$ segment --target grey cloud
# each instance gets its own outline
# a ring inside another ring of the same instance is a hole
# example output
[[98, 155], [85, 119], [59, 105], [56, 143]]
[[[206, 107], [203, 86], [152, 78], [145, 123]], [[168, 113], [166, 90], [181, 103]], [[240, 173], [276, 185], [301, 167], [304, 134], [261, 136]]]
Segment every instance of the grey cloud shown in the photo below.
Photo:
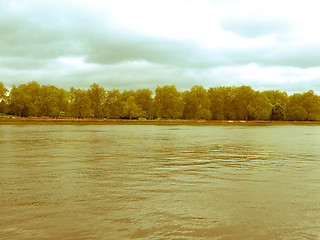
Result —
[[[273, 66], [282, 66], [302, 68], [319, 67], [320, 48], [316, 45], [297, 44], [292, 39], [288, 39], [284, 42], [279, 41], [272, 47], [261, 47], [222, 49], [208, 50], [192, 42], [152, 37], [119, 28], [107, 20], [102, 24], [95, 18], [94, 13], [88, 13], [83, 9], [61, 4], [55, 7], [53, 1], [29, 1], [38, 3], [21, 12], [6, 11], [6, 1], [0, 1], [0, 73], [3, 81], [7, 86], [35, 80], [42, 84], [53, 84], [67, 89], [72, 86], [86, 88], [95, 81], [108, 89], [113, 88], [125, 89], [148, 88], [153, 89], [158, 85], [174, 84], [180, 89], [187, 89], [194, 85], [202, 85], [206, 87], [221, 85], [237, 85], [246, 84], [238, 75], [224, 73], [219, 75], [213, 75], [209, 72], [220, 66], [238, 66], [254, 63], [262, 67]], [[291, 30], [291, 25], [285, 22], [277, 21], [268, 21], [248, 19], [239, 21], [232, 19], [226, 19], [221, 22], [222, 29], [234, 32], [243, 38], [256, 38], [271, 34], [282, 35]], [[94, 63], [97, 67], [90, 69], [62, 69], [55, 59], [70, 56], [84, 57], [86, 63]], [[296, 90], [300, 87], [281, 85], [277, 83], [270, 83], [262, 87]], [[130, 64], [136, 61], [146, 62], [147, 66], [137, 67]], [[320, 88], [318, 80], [311, 80], [308, 85]], [[258, 82], [253, 82], [252, 86], [257, 89], [262, 85]]]
[[64, 33], [63, 29], [59, 29], [59, 27], [51, 28], [47, 26], [41, 26], [41, 24], [34, 20], [27, 18], [30, 16], [25, 16], [21, 18], [15, 19], [10, 18], [0, 19], [1, 28], [4, 33], [0, 40], [0, 50], [1, 56], [39, 58], [37, 59], [55, 58], [62, 55], [72, 47], [77, 40], [69, 37], [69, 38], [64, 37]]
[[262, 20], [250, 18], [246, 19], [238, 19], [228, 18], [221, 21], [220, 25], [223, 29], [227, 31], [231, 31], [242, 37], [247, 38], [254, 38], [268, 35], [273, 34], [282, 34], [291, 30], [291, 24], [288, 22], [272, 20]]
[[0, 66], [3, 68], [15, 70], [26, 70], [39, 69], [46, 68], [49, 63], [50, 65], [50, 61], [49, 60], [39, 59], [28, 57], [0, 57]]
[[[79, 10], [75, 11], [68, 10], [60, 11], [55, 14], [46, 11], [47, 8], [32, 8], [23, 13], [9, 13], [0, 14], [0, 29], [3, 34], [0, 40], [0, 52], [1, 56], [14, 57], [21, 57], [21, 61], [26, 58], [49, 59], [54, 59], [63, 56], [87, 56], [87, 61], [91, 63], [106, 64], [114, 64], [134, 60], [144, 60], [160, 64], [182, 66], [194, 66], [203, 67], [212, 66], [214, 59], [211, 54], [198, 48], [193, 44], [170, 40], [160, 39], [139, 35], [119, 29], [107, 22], [102, 27], [88, 14]], [[26, 61], [25, 65], [30, 64]]]
[[266, 65], [290, 66], [302, 68], [307, 68], [316, 67], [320, 66], [320, 57], [319, 59], [320, 51], [320, 47], [316, 45], [311, 45], [305, 46], [307, 45], [290, 44], [292, 45], [281, 45], [276, 49], [272, 49], [264, 54], [262, 63]]
[[[96, 69], [89, 70], [85, 70], [68, 74], [68, 78], [71, 82], [75, 83], [79, 79], [83, 79], [86, 85], [82, 85], [82, 87], [87, 87], [94, 82], [105, 87], [107, 89], [117, 88], [121, 90], [128, 89], [148, 88], [154, 90], [158, 84], [159, 86], [175, 84], [178, 87], [188, 84], [187, 78], [184, 76], [184, 72], [181, 68], [171, 67], [161, 65], [144, 63], [146, 65], [139, 66], [135, 66], [135, 63], [126, 62], [128, 63], [124, 63], [112, 65], [102, 65]], [[71, 84], [69, 82], [65, 84]]]
[[106, 38], [99, 38], [87, 45], [89, 47], [88, 58], [88, 62], [103, 64], [112, 64], [135, 60], [143, 60], [158, 64], [171, 65], [183, 67], [197, 67], [201, 68], [210, 67], [218, 63], [215, 58], [215, 56], [209, 51], [200, 48], [191, 43], [185, 43], [177, 41], [151, 38], [144, 36], [137, 36], [135, 37], [123, 35], [122, 37], [114, 38], [111, 41]]
[[306, 45], [298, 44], [294, 43], [279, 43], [274, 46], [270, 47], [258, 48], [258, 47], [247, 49], [241, 49], [219, 50], [213, 53], [214, 54], [221, 57], [220, 64], [217, 66], [234, 66], [245, 65], [253, 63], [263, 66], [272, 66], [295, 67], [305, 69], [320, 66], [320, 47], [316, 45]]
[[[0, 40], [0, 53], [2, 57], [8, 57], [8, 62], [3, 64], [2, 67], [33, 68], [41, 67], [40, 60], [46, 61], [55, 59], [62, 56], [85, 56], [87, 62], [104, 65], [108, 65], [137, 60], [144, 60], [152, 63], [187, 68], [209, 68], [228, 65], [243, 65], [251, 63], [266, 65], [275, 65], [294, 66], [304, 68], [320, 65], [317, 56], [318, 52], [311, 48], [304, 50], [305, 45], [295, 49], [294, 45], [288, 50], [279, 43], [274, 49], [267, 48], [233, 49], [208, 50], [200, 47], [191, 42], [157, 38], [131, 32], [127, 30], [118, 29], [110, 22], [106, 21], [103, 25], [90, 14], [84, 10], [62, 5], [54, 6], [37, 3], [36, 7], [31, 7], [24, 12], [20, 13], [0, 11], [0, 29], [3, 34]], [[246, 37], [255, 37], [276, 32], [282, 32], [289, 27], [287, 23], [274, 21], [261, 21], [256, 22], [252, 19], [237, 21], [233, 19], [222, 20], [222, 27]], [[12, 58], [21, 58], [15, 63], [11, 62]]]

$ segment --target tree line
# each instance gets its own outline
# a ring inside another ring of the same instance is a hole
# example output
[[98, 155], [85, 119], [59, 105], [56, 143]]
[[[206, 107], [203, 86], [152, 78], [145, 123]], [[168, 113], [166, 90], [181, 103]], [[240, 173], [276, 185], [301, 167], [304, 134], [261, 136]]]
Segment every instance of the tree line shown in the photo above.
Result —
[[126, 90], [121, 92], [117, 89], [106, 90], [94, 82], [89, 89], [80, 89], [71, 87], [69, 91], [52, 85], [41, 85], [34, 81], [17, 86], [12, 86], [10, 93], [0, 81], [0, 113], [24, 117], [33, 116], [89, 118], [132, 119], [138, 119], [142, 118], [151, 119], [157, 118], [180, 119], [234, 120], [287, 120], [300, 121], [307, 120], [311, 121], [320, 120], [320, 97], [311, 90], [303, 93], [296, 93], [289, 96], [286, 92], [282, 92], [278, 90], [256, 91], [249, 86], [223, 86], [206, 89], [202, 86], [194, 86], [189, 90], [180, 93], [174, 85], [169, 86], [157, 87], [154, 93], [150, 89]]

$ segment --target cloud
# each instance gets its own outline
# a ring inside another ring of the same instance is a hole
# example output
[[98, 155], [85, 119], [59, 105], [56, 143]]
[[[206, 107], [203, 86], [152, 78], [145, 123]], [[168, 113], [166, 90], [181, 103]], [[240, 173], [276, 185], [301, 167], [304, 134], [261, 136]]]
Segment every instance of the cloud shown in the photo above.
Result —
[[227, 31], [231, 31], [242, 37], [247, 38], [255, 38], [270, 35], [279, 35], [284, 33], [290, 31], [291, 24], [287, 22], [277, 21], [272, 19], [264, 20], [248, 18], [246, 19], [240, 19], [228, 18], [221, 21], [221, 28]]
[[[9, 62], [15, 58], [19, 59], [16, 65], [20, 69], [21, 62], [25, 60], [25, 68], [35, 66], [34, 61], [41, 59], [55, 59], [62, 56], [87, 56], [86, 60], [91, 63], [106, 64], [113, 64], [130, 61], [139, 60], [143, 60], [159, 64], [183, 66], [205, 66], [210, 65], [214, 58], [193, 43], [169, 39], [163, 39], [136, 33], [117, 28], [105, 19], [102, 27], [99, 19], [96, 19], [81, 9], [72, 10], [64, 7], [59, 6], [55, 8], [56, 14], [47, 10], [49, 7], [40, 6], [36, 8], [27, 8], [23, 11], [9, 11], [9, 13], [2, 14], [0, 18], [0, 28], [4, 36], [0, 41], [0, 51], [2, 57], [8, 57]], [[16, 64], [5, 64], [9, 67], [14, 67]]]
[[20, 1], [0, 0], [0, 72], [3, 82], [8, 86], [34, 80], [44, 84], [53, 84], [63, 88], [76, 87], [86, 87], [95, 82], [107, 88], [135, 89], [146, 87], [153, 89], [158, 85], [174, 84], [180, 89], [187, 89], [194, 85], [237, 85], [248, 84], [258, 88], [304, 89], [306, 85], [311, 88], [319, 88], [318, 80], [320, 76], [318, 72], [320, 48], [319, 46], [320, 36], [315, 30], [317, 15], [312, 11], [312, 6], [307, 7], [311, 12], [302, 16], [293, 13], [302, 5], [292, 4], [294, 10], [285, 8], [285, 3], [276, 4], [274, 0], [260, 8], [256, 2], [250, 0], [236, 1], [226, 1], [194, 0], [186, 2], [179, 0], [162, 1], [154, 0], [125, 1], [73, 0], [42, 1], [38, 0]]

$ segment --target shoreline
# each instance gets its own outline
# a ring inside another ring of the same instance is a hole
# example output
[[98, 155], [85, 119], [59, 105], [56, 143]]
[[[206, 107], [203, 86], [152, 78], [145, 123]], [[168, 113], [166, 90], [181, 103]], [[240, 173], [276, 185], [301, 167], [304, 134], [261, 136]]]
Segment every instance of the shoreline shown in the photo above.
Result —
[[227, 120], [209, 120], [187, 119], [156, 119], [152, 120], [144, 119], [105, 119], [83, 118], [61, 118], [21, 117], [12, 118], [8, 117], [0, 117], [0, 125], [17, 125], [21, 124], [32, 125], [30, 124], [39, 125], [43, 124], [52, 125], [114, 125], [204, 125], [208, 126], [231, 125], [256, 126], [281, 125], [320, 125], [320, 121], [259, 121]]

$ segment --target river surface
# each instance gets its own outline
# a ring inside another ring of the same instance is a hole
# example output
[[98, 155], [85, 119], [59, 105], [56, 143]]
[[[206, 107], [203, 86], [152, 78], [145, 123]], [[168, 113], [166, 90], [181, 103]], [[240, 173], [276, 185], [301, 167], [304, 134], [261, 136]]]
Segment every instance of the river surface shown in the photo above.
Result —
[[178, 126], [106, 125], [102, 126], [88, 125], [1, 125], [0, 130], [0, 239], [320, 239], [320, 126]]

